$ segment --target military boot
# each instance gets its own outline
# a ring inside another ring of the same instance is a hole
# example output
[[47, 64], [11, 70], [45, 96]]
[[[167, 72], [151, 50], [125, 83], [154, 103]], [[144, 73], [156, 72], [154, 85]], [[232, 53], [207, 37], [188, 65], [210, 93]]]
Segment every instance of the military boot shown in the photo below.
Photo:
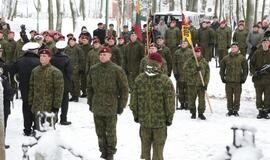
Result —
[[70, 125], [73, 124], [69, 121], [60, 121], [60, 124], [63, 125]]
[[239, 117], [238, 111], [233, 111], [233, 115], [236, 117]]
[[99, 157], [105, 159], [107, 158], [107, 156], [106, 152], [102, 152], [101, 156]]
[[231, 110], [230, 109], [226, 115], [229, 116], [235, 115], [233, 114], [235, 113]]
[[264, 118], [264, 112], [261, 110], [259, 110], [259, 114], [257, 115], [257, 119], [261, 119]]
[[73, 96], [68, 100], [70, 101], [74, 101], [75, 100], [75, 96]]
[[180, 110], [184, 110], [185, 108], [185, 103], [181, 102]]
[[198, 115], [198, 119], [199, 118], [202, 120], [206, 120], [206, 118], [203, 113], [201, 113]]
[[112, 155], [107, 155], [107, 156], [106, 160], [114, 160], [114, 156]]
[[84, 91], [83, 93], [80, 97], [80, 98], [84, 98], [88, 96], [87, 95]]
[[77, 98], [76, 96], [74, 99], [74, 102], [78, 102], [79, 100], [78, 96]]
[[196, 119], [196, 113], [192, 113], [191, 115], [191, 119]]
[[188, 110], [188, 103], [185, 103], [185, 110]]

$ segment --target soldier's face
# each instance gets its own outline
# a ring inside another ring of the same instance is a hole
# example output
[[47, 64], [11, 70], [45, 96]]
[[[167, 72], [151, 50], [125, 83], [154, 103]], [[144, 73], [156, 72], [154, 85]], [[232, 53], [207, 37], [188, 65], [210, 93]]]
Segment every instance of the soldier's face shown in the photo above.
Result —
[[201, 52], [195, 52], [197, 58], [201, 57]]
[[188, 46], [188, 42], [184, 41], [183, 43], [182, 41], [181, 47], [183, 48], [187, 48]]
[[93, 46], [94, 44], [94, 48], [96, 48], [96, 49], [100, 47], [100, 43], [94, 43]]
[[133, 34], [130, 36], [130, 40], [133, 42], [135, 42], [137, 39], [137, 35], [135, 34]]
[[47, 65], [50, 61], [51, 57], [49, 55], [45, 54], [40, 54], [40, 63], [43, 65]]
[[75, 46], [76, 42], [74, 40], [70, 40], [69, 43], [69, 44], [71, 47]]
[[125, 40], [124, 42], [124, 39], [119, 39], [118, 42], [120, 44], [124, 44]]
[[108, 42], [109, 46], [113, 46], [115, 43], [116, 42], [112, 39], [111, 38]]
[[14, 40], [14, 35], [15, 34], [12, 33], [8, 34], [8, 39], [12, 40], [13, 38]]
[[111, 57], [111, 53], [107, 53], [109, 52], [105, 53], [100, 53], [99, 55], [99, 59], [101, 63], [105, 63], [109, 61], [110, 61]]
[[164, 44], [164, 40], [160, 38], [158, 40], [157, 38], [157, 43], [159, 46]]
[[231, 45], [231, 52], [233, 53], [237, 53], [239, 49], [237, 45], [233, 45], [232, 47]]
[[175, 27], [176, 26], [176, 22], [171, 22], [170, 25], [171, 27]]
[[263, 41], [262, 44], [263, 50], [268, 50], [269, 48], [269, 41]]
[[85, 45], [89, 43], [88, 39], [84, 38], [80, 40], [82, 41], [81, 42]]
[[150, 47], [149, 49], [149, 53], [156, 53], [157, 52], [157, 48], [155, 47]]

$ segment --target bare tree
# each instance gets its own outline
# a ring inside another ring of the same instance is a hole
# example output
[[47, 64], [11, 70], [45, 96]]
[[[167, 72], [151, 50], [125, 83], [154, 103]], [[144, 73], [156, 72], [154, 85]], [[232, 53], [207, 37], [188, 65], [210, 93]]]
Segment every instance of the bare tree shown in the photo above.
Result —
[[11, 18], [11, 20], [12, 22], [15, 16], [16, 18], [17, 12], [18, 0], [15, 0], [15, 2], [13, 12]]
[[102, 18], [103, 8], [103, 0], [100, 0], [100, 5], [99, 14], [99, 18]]
[[242, 0], [242, 7], [243, 17], [245, 21], [246, 19], [246, 15], [244, 3], [244, 0]]
[[36, 0], [33, 0], [33, 3], [37, 12], [37, 32], [39, 32], [39, 16], [41, 9], [41, 1], [39, 0], [37, 0], [37, 3]]
[[56, 0], [57, 15], [56, 27], [56, 31], [57, 31], [61, 32], [62, 26], [63, 11], [63, 7], [62, 0]]
[[52, 0], [48, 0], [48, 28], [49, 30], [53, 30], [54, 29], [54, 25], [53, 20], [54, 20], [53, 15], [53, 5]]
[[6, 6], [8, 13], [7, 19], [11, 19], [11, 18], [13, 11], [13, 0], [9, 0]]
[[155, 13], [156, 11], [156, 7], [157, 5], [156, 0], [152, 0], [152, 13]]
[[264, 17], [265, 7], [265, 0], [263, 0], [262, 9], [262, 14], [261, 19], [262, 21]]
[[239, 19], [239, 0], [236, 0], [236, 20], [238, 23]]
[[82, 16], [83, 16], [83, 20], [85, 20], [86, 17], [85, 12], [85, 1], [84, 0], [80, 0], [80, 4], [79, 11]]
[[257, 15], [258, 9], [258, 2], [259, 4], [258, 0], [255, 0], [255, 12], [253, 25], [254, 24], [258, 23], [257, 22], [257, 17], [258, 13]]
[[250, 29], [251, 28], [253, 24], [254, 14], [254, 5], [252, 0], [248, 0], [247, 2], [246, 17], [246, 23], [248, 28]]
[[70, 6], [72, 18], [73, 26], [73, 31], [75, 31], [77, 22], [77, 16], [76, 11], [75, 4], [74, 0], [70, 0]]
[[159, 0], [159, 11], [160, 13], [161, 9], [162, 0]]
[[219, 0], [215, 0], [215, 6], [214, 11], [214, 15], [217, 16], [218, 6], [218, 4]]
[[[219, 7], [219, 19], [221, 19], [222, 14], [222, 10], [224, 2], [224, 0], [220, 0]], [[232, 9], [231, 12], [229, 13], [232, 13]], [[231, 4], [231, 3], [230, 2], [230, 4]]]
[[125, 20], [126, 16], [124, 13], [126, 13], [126, 6], [127, 8], [126, 4], [126, 0], [123, 0], [122, 4], [123, 2], [122, 7], [122, 23], [124, 26], [125, 23], [126, 18]]
[[187, 10], [197, 12], [198, 10], [198, 0], [187, 0], [189, 1], [185, 1], [187, 2], [186, 5]]
[[206, 11], [207, 0], [202, 0], [202, 10], [205, 11]]
[[170, 11], [174, 11], [175, 7], [175, 1], [173, 0], [169, 0], [169, 9]]

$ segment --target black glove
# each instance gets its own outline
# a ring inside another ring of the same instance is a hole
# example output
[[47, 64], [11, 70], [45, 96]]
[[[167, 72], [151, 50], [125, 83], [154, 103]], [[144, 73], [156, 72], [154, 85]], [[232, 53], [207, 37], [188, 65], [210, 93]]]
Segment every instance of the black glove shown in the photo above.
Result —
[[225, 78], [222, 78], [222, 82], [225, 83], [226, 83], [226, 82]]
[[52, 107], [51, 112], [55, 113], [56, 115], [58, 113], [59, 109], [54, 107]]
[[172, 123], [173, 122], [167, 121], [166, 122], [166, 126], [170, 126]]
[[117, 110], [117, 114], [121, 115], [123, 112], [123, 107], [118, 107]]
[[134, 118], [134, 120], [137, 124], [139, 122], [138, 119], [139, 118]]
[[245, 83], [245, 80], [241, 79], [240, 83], [242, 84]]
[[230, 45], [228, 45], [227, 48], [228, 50], [230, 47]]
[[207, 85], [206, 85], [202, 87], [204, 89], [202, 90], [207, 90]]
[[93, 106], [89, 105], [89, 109], [92, 113], [92, 107]]
[[22, 32], [25, 32], [26, 30], [26, 28], [24, 24], [23, 23], [20, 27]]
[[179, 74], [174, 74], [175, 79], [177, 80], [181, 77], [180, 76]]
[[197, 72], [201, 71], [201, 67], [199, 66], [197, 66], [196, 69]]
[[84, 74], [85, 73], [84, 70], [79, 70], [79, 74]]

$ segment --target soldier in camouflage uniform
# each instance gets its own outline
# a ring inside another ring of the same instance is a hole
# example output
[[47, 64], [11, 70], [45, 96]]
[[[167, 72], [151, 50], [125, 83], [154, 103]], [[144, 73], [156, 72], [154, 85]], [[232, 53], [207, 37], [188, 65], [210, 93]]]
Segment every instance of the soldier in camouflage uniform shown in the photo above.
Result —
[[[175, 99], [175, 93], [173, 85], [171, 80], [166, 74], [162, 74], [161, 70], [162, 58], [160, 55], [161, 54], [153, 53], [149, 55], [149, 58], [145, 72], [140, 74], [135, 81], [135, 85], [134, 90], [131, 94], [131, 98], [130, 109], [132, 110], [135, 122], [140, 124], [141, 151], [141, 159], [148, 160], [163, 160], [163, 149], [166, 141], [167, 135], [167, 126], [170, 126], [172, 123], [173, 117], [175, 110], [174, 105]], [[152, 159], [151, 157], [151, 148], [153, 149]]]
[[108, 47], [112, 50], [112, 54], [111, 61], [120, 66], [121, 68], [123, 64], [123, 59], [121, 51], [116, 45], [115, 47], [115, 42], [116, 42], [114, 37], [110, 36], [112, 37], [108, 37], [107, 39], [108, 43]]
[[46, 33], [44, 37], [45, 37], [45, 44], [46, 48], [50, 50], [52, 53], [52, 54], [56, 54], [54, 53], [58, 51], [57, 50], [55, 46], [54, 35], [52, 34]]
[[118, 42], [117, 46], [120, 50], [122, 55], [122, 57], [124, 57], [125, 49], [126, 46], [125, 43], [124, 37], [119, 36], [121, 37], [118, 38]]
[[131, 41], [128, 39], [130, 38], [131, 32], [129, 32], [128, 27], [129, 26], [125, 25], [123, 27], [123, 31], [121, 33], [121, 37], [124, 37], [125, 43], [126, 44]]
[[89, 51], [93, 48], [89, 43], [89, 37], [83, 35], [79, 38], [81, 38], [81, 44], [80, 46], [83, 51], [85, 59], [84, 57], [83, 61], [84, 65], [83, 63], [85, 69], [82, 71], [85, 71], [81, 74], [80, 75], [81, 81], [81, 85], [82, 95], [80, 97], [82, 98], [87, 97], [86, 89], [87, 87], [87, 80], [86, 65], [86, 57], [88, 57], [88, 55]]
[[198, 30], [192, 25], [192, 21], [190, 19], [187, 24], [189, 28], [191, 34], [192, 40], [193, 45], [196, 46], [194, 45], [198, 44]]
[[76, 42], [76, 38], [73, 37], [68, 40], [68, 45], [65, 50], [64, 52], [70, 57], [72, 68], [72, 77], [71, 96], [72, 96], [70, 100], [71, 101], [78, 102], [78, 98], [80, 95], [80, 75], [84, 73], [85, 71], [84, 58], [85, 60], [83, 51]]
[[[149, 59], [149, 55], [145, 56], [141, 61], [140, 66], [140, 73], [143, 73], [145, 71], [147, 64], [147, 63]], [[157, 50], [156, 44], [155, 43], [151, 43], [153, 44], [150, 44], [149, 49], [149, 54], [153, 53], [157, 53], [160, 54]], [[162, 73], [167, 74], [167, 65], [166, 60], [162, 57], [163, 62], [161, 66], [161, 69]]]
[[167, 29], [165, 33], [165, 45], [170, 48], [170, 50], [173, 56], [175, 52], [176, 51], [180, 41], [180, 35], [181, 33], [179, 29], [176, 25], [176, 20], [174, 20], [176, 19], [172, 20], [170, 24], [170, 28]]
[[216, 30], [216, 38], [217, 36], [216, 40], [217, 50], [216, 52], [218, 52], [219, 58], [219, 65], [221, 61], [228, 53], [228, 49], [230, 48], [231, 36], [231, 32], [230, 28], [226, 26], [226, 20], [224, 20], [220, 23], [220, 27]]
[[113, 160], [113, 156], [116, 152], [116, 145], [117, 141], [116, 132], [117, 114], [121, 114], [126, 105], [128, 97], [128, 83], [127, 78], [123, 69], [114, 63], [110, 60], [111, 56], [111, 49], [106, 47], [100, 50], [99, 58], [101, 63], [99, 63], [91, 67], [88, 76], [88, 85], [87, 89], [88, 93], [88, 103], [90, 107], [90, 111], [92, 111], [94, 115], [94, 119], [96, 132], [97, 136], [98, 136], [99, 148], [101, 152], [101, 158], [108, 160]]
[[[205, 91], [206, 91], [210, 76], [210, 69], [207, 61], [202, 57], [201, 53], [202, 49], [200, 47], [196, 47], [195, 50], [196, 56], [198, 60], [199, 66], [197, 66], [196, 62], [194, 57], [190, 58], [184, 65], [184, 70], [186, 74], [187, 81], [188, 95], [188, 106], [191, 113], [191, 118], [194, 119], [196, 118], [196, 106], [195, 102], [197, 97], [199, 98], [198, 111], [198, 116], [201, 120], [205, 120], [206, 119], [203, 113], [204, 113], [205, 109]], [[205, 85], [203, 86], [199, 73], [200, 72], [201, 72]]]
[[167, 63], [167, 67], [168, 73], [167, 71], [169, 78], [171, 75], [173, 63], [172, 65], [173, 62], [172, 59], [172, 53], [171, 53], [169, 48], [166, 46], [165, 46], [164, 42], [164, 38], [161, 36], [157, 36], [156, 39], [157, 48], [159, 53], [160, 53]]
[[233, 41], [238, 43], [239, 45], [239, 49], [241, 54], [245, 57], [246, 57], [247, 47], [247, 45], [246, 40], [247, 42], [248, 31], [245, 29], [243, 24], [241, 23], [240, 22], [238, 29], [237, 28], [233, 35]]
[[262, 47], [256, 50], [250, 62], [250, 71], [253, 76], [252, 80], [253, 80], [256, 93], [256, 104], [257, 108], [259, 111], [257, 118], [260, 119], [262, 118], [269, 119], [268, 113], [270, 109], [270, 75], [269, 71], [265, 74], [260, 74], [259, 72], [262, 68], [265, 65], [270, 64], [270, 52], [269, 47], [270, 43], [268, 39], [264, 38], [262, 42]]
[[242, 85], [246, 80], [248, 73], [248, 64], [244, 56], [240, 54], [239, 53], [238, 43], [232, 43], [231, 48], [231, 52], [221, 60], [220, 67], [220, 74], [222, 82], [225, 83], [225, 88], [227, 100], [227, 107], [228, 111], [227, 115], [230, 116], [234, 115], [235, 116], [239, 116], [238, 112], [240, 108], [240, 100], [242, 89]]
[[39, 50], [40, 58], [40, 63], [42, 64], [33, 69], [31, 75], [29, 85], [28, 101], [30, 106], [31, 106], [31, 110], [36, 116], [39, 111], [42, 112], [52, 112], [56, 114], [56, 116], [61, 105], [64, 89], [64, 84], [63, 75], [61, 71], [52, 65], [51, 66], [50, 61], [52, 54], [49, 49], [45, 49], [40, 51]]
[[5, 46], [7, 43], [8, 42], [4, 39], [4, 35], [2, 31], [0, 31], [0, 57], [3, 57], [4, 50]]
[[180, 46], [182, 47], [175, 52], [174, 69], [173, 68], [174, 73], [174, 77], [175, 77], [178, 88], [176, 88], [179, 92], [179, 97], [178, 97], [181, 104], [180, 109], [188, 109], [187, 84], [187, 80], [185, 76], [185, 72], [183, 68], [184, 64], [187, 60], [193, 56], [193, 54], [192, 49], [188, 48], [188, 43], [185, 39]]
[[8, 65], [15, 62], [16, 61], [16, 57], [15, 53], [16, 45], [17, 44], [15, 40], [14, 39], [14, 32], [12, 31], [11, 30], [8, 34], [8, 39], [6, 45], [4, 47], [4, 51], [3, 60], [6, 62], [4, 63]]
[[214, 35], [212, 29], [209, 28], [211, 27], [208, 27], [207, 21], [203, 21], [202, 24], [201, 28], [198, 31], [198, 44], [202, 49], [202, 54], [205, 59], [207, 62], [211, 61], [212, 55], [212, 50], [214, 43]]
[[125, 71], [128, 78], [130, 91], [131, 90], [132, 90], [133, 85], [136, 77], [139, 75], [140, 63], [144, 56], [144, 46], [137, 40], [137, 36], [135, 32], [132, 32], [130, 36], [130, 42], [126, 46], [125, 52], [124, 55], [124, 62], [123, 67]]
[[86, 69], [87, 75], [89, 71], [92, 66], [100, 62], [99, 59], [99, 52], [102, 47], [102, 45], [101, 45], [99, 40], [98, 39], [94, 39], [93, 42], [93, 49], [89, 51], [86, 64]]

